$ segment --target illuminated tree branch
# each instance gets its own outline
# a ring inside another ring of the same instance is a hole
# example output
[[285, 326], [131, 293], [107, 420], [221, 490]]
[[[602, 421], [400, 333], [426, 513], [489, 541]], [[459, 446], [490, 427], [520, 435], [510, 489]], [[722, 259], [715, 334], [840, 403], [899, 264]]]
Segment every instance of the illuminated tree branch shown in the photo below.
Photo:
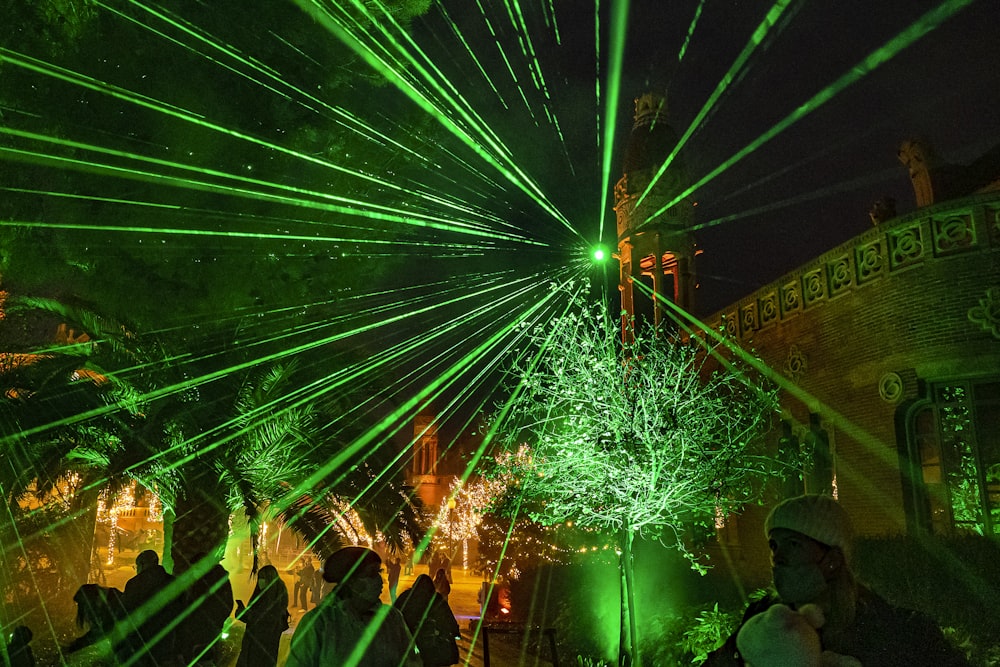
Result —
[[500, 459], [498, 469], [518, 480], [517, 494], [533, 519], [548, 525], [569, 521], [616, 536], [622, 551], [621, 567], [627, 581], [631, 576], [631, 544], [637, 535], [672, 545], [689, 558], [695, 568], [703, 569], [685, 538], [696, 523], [711, 525], [717, 511], [727, 512], [748, 501], [771, 466], [754, 446], [776, 412], [776, 391], [749, 376], [713, 368], [712, 357], [696, 341], [638, 335], [623, 344], [617, 325], [604, 308], [581, 307], [528, 334], [538, 354], [513, 368], [518, 385], [507, 422], [500, 427], [507, 449], [529, 444], [531, 456]]

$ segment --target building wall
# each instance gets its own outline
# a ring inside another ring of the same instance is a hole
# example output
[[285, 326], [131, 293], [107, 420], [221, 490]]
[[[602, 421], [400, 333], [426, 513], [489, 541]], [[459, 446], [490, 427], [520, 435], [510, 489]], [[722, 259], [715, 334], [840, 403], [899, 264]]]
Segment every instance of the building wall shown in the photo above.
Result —
[[[881, 224], [706, 319], [707, 325], [721, 327], [744, 347], [753, 349], [768, 365], [805, 393], [783, 390], [782, 406], [796, 434], [808, 433], [811, 416], [830, 435], [837, 494], [854, 519], [859, 535], [904, 532], [907, 524], [899, 451], [906, 446], [897, 436], [897, 416], [907, 404], [922, 397], [925, 383], [948, 379], [1000, 376], [1000, 195], [996, 192], [937, 204]], [[759, 541], [760, 518], [750, 514], [739, 528], [738, 542]]]

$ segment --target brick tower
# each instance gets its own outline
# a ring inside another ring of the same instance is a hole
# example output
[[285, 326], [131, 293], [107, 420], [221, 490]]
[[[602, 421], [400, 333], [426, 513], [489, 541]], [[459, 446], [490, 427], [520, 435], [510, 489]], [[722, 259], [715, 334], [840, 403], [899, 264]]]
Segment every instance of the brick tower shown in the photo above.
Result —
[[[677, 144], [677, 135], [667, 123], [666, 98], [647, 92], [635, 100], [635, 117], [624, 160], [624, 174], [614, 188], [617, 225], [617, 258], [620, 263], [619, 288], [621, 292], [623, 316], [623, 337], [630, 337], [632, 321], [637, 327], [648, 321], [658, 332], [663, 324], [665, 306], [649, 296], [647, 291], [670, 300], [688, 311], [693, 306], [695, 282], [694, 269], [695, 244], [690, 229], [693, 219], [692, 202], [684, 198], [657, 215], [690, 185], [686, 170], [679, 156], [675, 156], [666, 170], [640, 204], [639, 199]], [[635, 288], [635, 281], [643, 281], [649, 290]]]

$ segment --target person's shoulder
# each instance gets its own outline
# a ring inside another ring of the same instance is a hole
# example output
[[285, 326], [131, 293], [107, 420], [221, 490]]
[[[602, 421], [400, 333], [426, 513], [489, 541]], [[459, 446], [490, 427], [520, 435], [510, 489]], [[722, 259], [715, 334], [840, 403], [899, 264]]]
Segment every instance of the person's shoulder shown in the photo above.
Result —
[[937, 624], [927, 613], [903, 607], [895, 606], [873, 590], [863, 586], [858, 586], [858, 604], [859, 612], [865, 615], [872, 616], [879, 618], [881, 623], [892, 623], [902, 625], [909, 628], [932, 626], [937, 629]]
[[748, 619], [765, 611], [776, 604], [782, 602], [775, 593], [769, 592], [762, 596], [750, 600], [744, 612], [742, 622], [745, 623]]
[[861, 587], [859, 591], [859, 616], [858, 623], [869, 627], [878, 628], [878, 636], [884, 639], [891, 637], [894, 644], [913, 651], [913, 655], [932, 662], [926, 663], [944, 666], [968, 665], [968, 663], [960, 651], [946, 639], [937, 621], [927, 613], [917, 610], [895, 606], [870, 589]]

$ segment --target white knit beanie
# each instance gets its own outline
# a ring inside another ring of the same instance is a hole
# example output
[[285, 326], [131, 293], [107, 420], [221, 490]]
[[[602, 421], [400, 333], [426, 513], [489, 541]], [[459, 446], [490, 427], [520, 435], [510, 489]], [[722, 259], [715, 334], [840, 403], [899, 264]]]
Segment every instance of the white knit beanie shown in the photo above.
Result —
[[784, 500], [774, 507], [765, 521], [765, 533], [768, 537], [773, 529], [780, 528], [796, 531], [818, 542], [831, 547], [837, 547], [849, 558], [853, 534], [850, 519], [845, 511], [834, 498], [826, 495], [804, 495]]

